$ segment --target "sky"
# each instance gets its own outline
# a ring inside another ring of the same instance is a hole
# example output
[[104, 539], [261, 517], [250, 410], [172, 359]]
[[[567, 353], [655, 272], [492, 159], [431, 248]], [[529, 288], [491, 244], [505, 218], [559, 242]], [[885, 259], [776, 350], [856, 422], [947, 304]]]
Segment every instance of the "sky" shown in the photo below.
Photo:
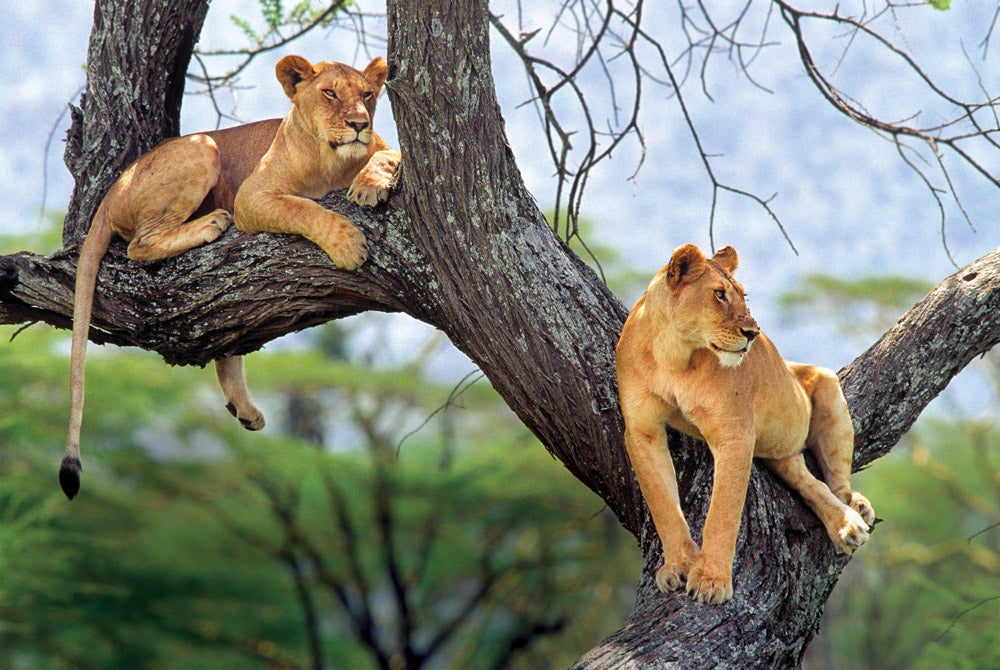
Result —
[[[889, 142], [832, 110], [802, 72], [791, 35], [778, 15], [747, 17], [743, 39], [754, 39], [766, 20], [768, 44], [747, 67], [758, 86], [754, 86], [726, 52], [713, 55], [707, 67], [707, 96], [694, 73], [681, 90], [719, 180], [769, 200], [798, 252], [794, 253], [764, 208], [747, 197], [721, 194], [713, 231], [717, 248], [731, 243], [742, 255], [738, 276], [749, 291], [752, 311], [786, 357], [839, 368], [852, 360], [869, 344], [838, 337], [836, 324], [822, 319], [793, 326], [780, 320], [775, 298], [809, 273], [823, 272], [845, 279], [888, 272], [937, 282], [956, 270], [942, 242], [942, 234], [955, 261], [961, 266], [1000, 246], [1000, 190], [961, 166], [952, 154], [944, 158], [975, 232], [950, 198], [944, 198], [946, 217], [943, 227], [937, 202]], [[84, 82], [87, 43], [94, 4], [54, 0], [46, 3], [15, 3], [5, 11], [5, 36], [0, 51], [0, 81], [6, 94], [0, 110], [0, 197], [7, 206], [0, 233], [39, 231], [39, 210], [64, 211], [73, 185], [62, 159], [67, 103], [75, 100]], [[642, 166], [631, 179], [642, 154], [637, 141], [625, 142], [591, 177], [581, 210], [594, 226], [591, 239], [619, 251], [622, 265], [650, 278], [667, 261], [672, 250], [689, 241], [708, 249], [711, 186], [671, 89], [654, 82], [664, 74], [651, 66], [639, 121], [646, 145]], [[987, 50], [981, 45], [997, 7], [991, 2], [955, 2], [948, 12], [908, 7], [874, 21], [912, 58], [959, 97], [1000, 96], [1000, 26]], [[861, 105], [890, 119], [944, 120], [951, 111], [931, 104], [926, 87], [896, 61], [869, 49], [862, 39], [810, 27], [817, 63]], [[242, 76], [240, 89], [222, 99], [222, 108], [245, 121], [284, 115], [288, 103], [273, 78], [273, 64], [283, 55], [296, 52], [313, 60], [340, 60], [361, 67], [385, 49], [375, 37], [362, 49], [351, 25], [317, 32], [285, 49], [259, 57]], [[552, 207], [555, 186], [535, 108], [523, 69], [493, 31], [494, 72], [509, 139], [527, 184], [542, 208]], [[490, 3], [512, 31], [542, 29], [529, 45], [567, 67], [577, 51], [572, 16], [563, 15], [551, 31], [555, 2], [522, 3], [514, 0]], [[202, 50], [244, 46], [229, 16], [260, 17], [253, 1], [214, 0], [200, 41]], [[648, 3], [643, 23], [675, 57], [683, 45], [675, 3]], [[582, 79], [599, 123], [614, 118], [610, 86], [596, 67]], [[182, 133], [212, 128], [220, 121], [204, 97], [188, 95], [182, 115]], [[615, 76], [619, 102], [629, 94], [621, 63], [609, 46], [603, 66]], [[402, 344], [424, 339], [427, 333], [403, 318], [390, 321]], [[389, 101], [384, 96], [374, 123], [379, 133], [395, 144]], [[1000, 173], [1000, 151], [979, 155], [995, 174]], [[384, 31], [384, 24], [373, 18], [365, 20], [371, 35]], [[638, 286], [619, 298], [630, 306], [643, 290]], [[925, 165], [935, 186], [945, 187], [943, 176]], [[579, 116], [568, 103], [557, 100], [571, 120]], [[225, 58], [208, 58], [208, 67], [223, 69]], [[842, 15], [860, 3], [840, 2]], [[376, 3], [360, 2], [363, 7], [381, 11]], [[809, 2], [814, 9], [834, 3]]]

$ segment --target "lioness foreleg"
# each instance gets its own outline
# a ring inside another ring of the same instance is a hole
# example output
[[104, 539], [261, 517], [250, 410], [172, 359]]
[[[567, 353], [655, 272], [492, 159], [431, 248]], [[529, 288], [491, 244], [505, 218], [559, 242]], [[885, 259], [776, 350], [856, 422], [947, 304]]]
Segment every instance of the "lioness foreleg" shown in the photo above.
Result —
[[364, 235], [347, 217], [326, 209], [311, 199], [299, 196], [259, 191], [249, 195], [245, 194], [246, 189], [242, 187], [236, 198], [235, 215], [237, 228], [246, 232], [264, 232], [296, 234], [305, 237], [322, 248], [339, 268], [354, 270], [361, 266], [367, 258], [367, 247]]
[[687, 583], [687, 591], [697, 601], [707, 604], [721, 604], [733, 596], [732, 567], [736, 545], [752, 465], [753, 439], [750, 435], [746, 440], [718, 444], [708, 441], [714, 462], [713, 489], [708, 513], [703, 530], [701, 551], [691, 568]]
[[639, 427], [630, 426], [627, 414], [625, 437], [627, 450], [642, 493], [650, 510], [657, 533], [661, 541], [664, 563], [657, 571], [655, 579], [659, 589], [664, 592], [682, 587], [687, 580], [689, 571], [699, 549], [692, 539], [681, 508], [675, 470], [667, 446], [666, 432], [662, 424]]
[[266, 423], [263, 416], [250, 398], [245, 378], [243, 356], [234, 356], [215, 360], [217, 377], [227, 403], [226, 408], [246, 429], [254, 431], [262, 429]]

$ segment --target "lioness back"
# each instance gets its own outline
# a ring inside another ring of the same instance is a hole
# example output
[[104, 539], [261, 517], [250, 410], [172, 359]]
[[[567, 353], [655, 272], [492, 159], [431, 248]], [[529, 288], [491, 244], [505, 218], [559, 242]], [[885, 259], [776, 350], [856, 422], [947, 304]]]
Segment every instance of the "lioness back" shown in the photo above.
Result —
[[219, 181], [200, 209], [207, 211], [219, 208], [232, 212], [236, 194], [240, 186], [253, 171], [260, 159], [269, 150], [282, 119], [269, 119], [239, 126], [202, 133], [212, 138], [217, 143], [221, 166], [221, 173]]

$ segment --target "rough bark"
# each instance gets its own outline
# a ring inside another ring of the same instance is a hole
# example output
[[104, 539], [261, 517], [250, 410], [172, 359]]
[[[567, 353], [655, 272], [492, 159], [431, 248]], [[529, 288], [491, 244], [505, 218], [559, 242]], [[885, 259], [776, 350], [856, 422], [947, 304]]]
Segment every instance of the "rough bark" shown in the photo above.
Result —
[[[310, 242], [290, 236], [246, 235], [230, 230], [215, 243], [167, 261], [141, 265], [126, 260], [123, 245], [115, 242], [100, 272], [92, 340], [155, 349], [170, 363], [203, 365], [221, 355], [250, 352], [282, 334], [368, 309], [402, 311], [443, 330], [484, 372], [519, 417], [575, 476], [600, 495], [639, 541], [645, 560], [635, 611], [624, 626], [580, 660], [580, 667], [605, 667], [635, 663], [648, 667], [783, 667], [796, 664], [814, 633], [824, 603], [848, 558], [835, 556], [821, 524], [801, 501], [759, 467], [752, 477], [737, 550], [734, 600], [721, 607], [700, 606], [680, 594], [659, 594], [652, 580], [660, 549], [625, 454], [614, 372], [614, 346], [627, 310], [551, 232], [523, 184], [507, 143], [491, 77], [485, 1], [417, 2], [390, 1], [389, 88], [405, 160], [401, 186], [386, 208], [359, 210], [335, 193], [324, 202], [358, 222], [369, 238], [370, 259], [357, 273], [339, 271]], [[947, 280], [842, 375], [858, 430], [857, 467], [887, 451], [946, 382], [971, 359], [1000, 341], [1000, 253], [998, 249]], [[68, 328], [79, 229], [67, 227], [68, 249], [48, 258], [26, 253], [0, 258], [0, 324], [38, 320]], [[697, 540], [708, 505], [712, 468], [704, 445], [670, 434], [689, 521]], [[107, 164], [77, 162], [78, 201], [92, 202], [117, 172]], [[85, 127], [98, 122], [88, 116], [108, 112], [85, 107], [79, 122]], [[83, 152], [97, 151], [104, 139], [83, 140]]]

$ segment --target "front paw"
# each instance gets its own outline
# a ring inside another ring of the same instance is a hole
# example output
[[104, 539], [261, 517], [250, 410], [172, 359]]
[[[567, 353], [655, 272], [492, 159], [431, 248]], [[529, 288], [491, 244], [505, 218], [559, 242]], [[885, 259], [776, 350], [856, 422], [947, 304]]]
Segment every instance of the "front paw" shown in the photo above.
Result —
[[714, 565], [704, 559], [704, 555], [700, 554], [695, 560], [687, 579], [687, 592], [695, 600], [704, 604], [715, 605], [724, 603], [732, 597], [733, 593], [731, 566]]
[[347, 270], [356, 270], [366, 261], [368, 254], [366, 240], [364, 234], [353, 225], [347, 225], [335, 235], [330, 236], [321, 246], [335, 264], [340, 268]]
[[699, 550], [698, 546], [691, 540], [687, 540], [669, 555], [664, 551], [664, 563], [657, 571], [655, 576], [657, 587], [664, 593], [682, 588], [687, 580], [689, 572]]
[[355, 177], [347, 193], [347, 199], [360, 206], [372, 207], [387, 200], [392, 188], [395, 186], [398, 168], [400, 163], [400, 153], [393, 151], [381, 151], [372, 156], [368, 163]]

